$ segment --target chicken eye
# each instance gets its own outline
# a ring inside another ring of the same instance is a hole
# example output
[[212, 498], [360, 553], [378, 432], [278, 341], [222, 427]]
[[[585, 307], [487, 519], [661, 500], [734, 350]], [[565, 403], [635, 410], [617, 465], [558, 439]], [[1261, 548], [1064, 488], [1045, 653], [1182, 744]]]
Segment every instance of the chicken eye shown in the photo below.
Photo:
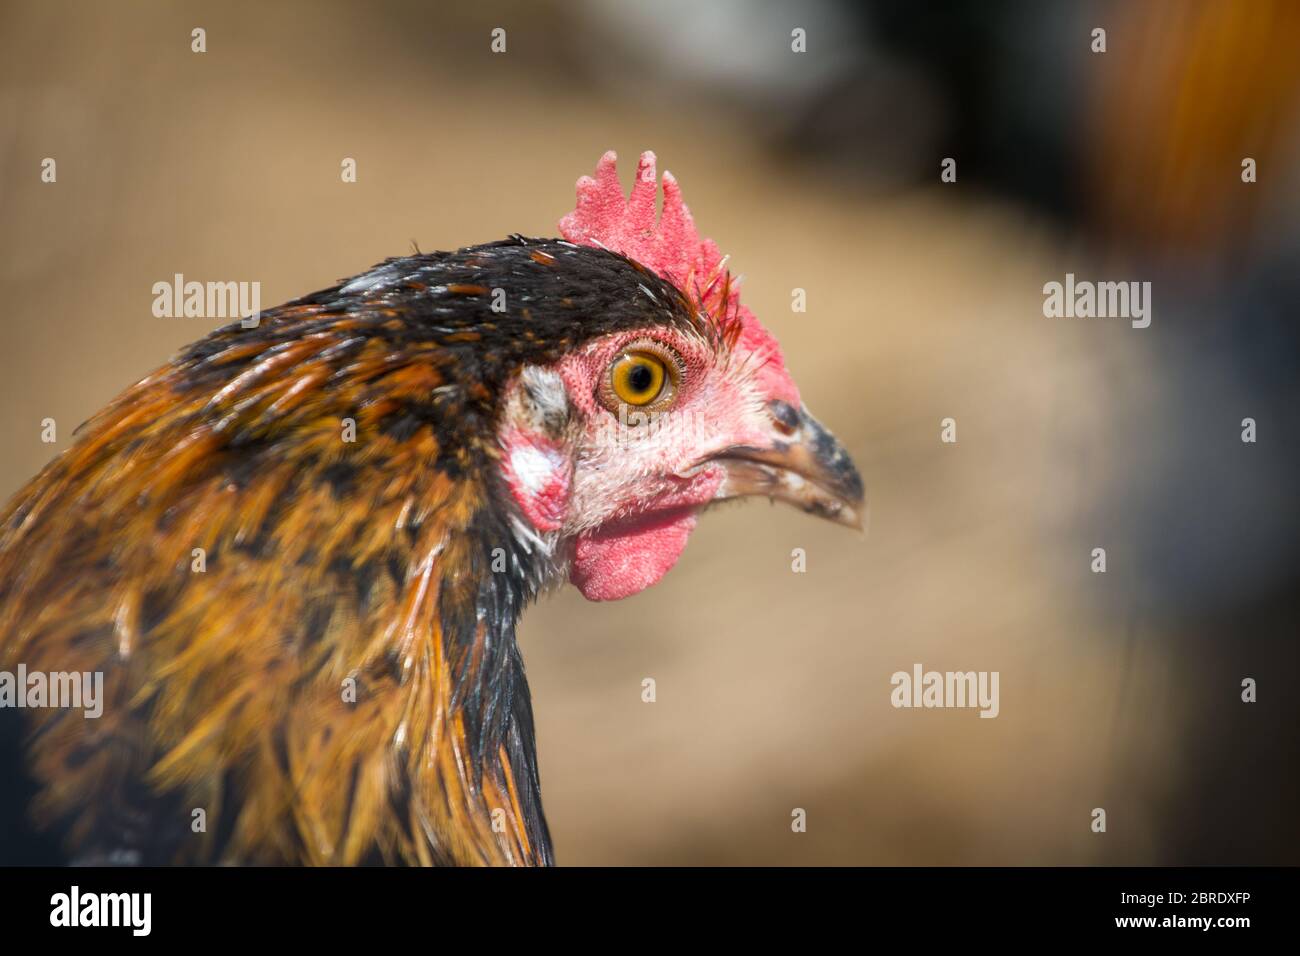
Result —
[[686, 378], [686, 365], [676, 350], [654, 339], [644, 338], [625, 345], [608, 366], [596, 389], [598, 399], [610, 412], [621, 416], [626, 409], [630, 408], [653, 412], [665, 411], [675, 403], [680, 389]]
[[610, 382], [614, 395], [619, 401], [632, 406], [646, 406], [662, 396], [669, 376], [666, 364], [660, 357], [646, 352], [634, 351], [621, 354], [610, 369]]

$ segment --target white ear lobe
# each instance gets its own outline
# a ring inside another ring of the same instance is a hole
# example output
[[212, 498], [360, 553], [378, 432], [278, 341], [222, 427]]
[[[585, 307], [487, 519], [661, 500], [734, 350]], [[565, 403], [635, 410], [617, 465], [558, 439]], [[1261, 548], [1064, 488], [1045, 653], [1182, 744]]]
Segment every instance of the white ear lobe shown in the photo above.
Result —
[[557, 480], [557, 475], [562, 474], [567, 464], [559, 455], [544, 448], [533, 445], [522, 444], [511, 451], [509, 462], [510, 470], [517, 479], [522, 491], [530, 495], [539, 495]]
[[539, 366], [525, 366], [520, 373], [520, 395], [522, 410], [533, 429], [558, 438], [564, 431], [569, 423], [570, 405], [564, 381], [557, 371]]

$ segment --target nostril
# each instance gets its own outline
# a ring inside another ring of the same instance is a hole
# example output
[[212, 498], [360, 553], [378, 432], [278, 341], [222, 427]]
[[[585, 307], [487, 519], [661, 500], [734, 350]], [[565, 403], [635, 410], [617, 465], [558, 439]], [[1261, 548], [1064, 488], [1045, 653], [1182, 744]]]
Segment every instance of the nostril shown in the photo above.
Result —
[[801, 418], [798, 410], [788, 403], [782, 400], [777, 399], [768, 402], [768, 408], [780, 431], [786, 435], [793, 435], [800, 428]]

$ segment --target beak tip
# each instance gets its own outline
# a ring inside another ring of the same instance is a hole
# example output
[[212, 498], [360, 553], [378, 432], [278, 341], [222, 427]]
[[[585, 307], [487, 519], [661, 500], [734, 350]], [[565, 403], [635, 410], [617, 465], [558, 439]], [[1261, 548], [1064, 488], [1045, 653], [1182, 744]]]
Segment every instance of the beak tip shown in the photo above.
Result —
[[841, 524], [850, 529], [855, 530], [865, 537], [867, 528], [865, 508], [860, 504], [855, 506], [844, 506], [839, 519]]
[[772, 416], [785, 431], [769, 444], [732, 446], [713, 458], [724, 465], [726, 478], [717, 498], [731, 498], [758, 494], [793, 505], [806, 513], [858, 531], [865, 536], [867, 529], [867, 510], [864, 484], [851, 458], [841, 444], [803, 407], [796, 409], [780, 401], [772, 403]]
[[802, 510], [811, 515], [825, 519], [831, 522], [866, 534], [866, 510], [864, 501], [860, 499], [855, 500], [845, 497], [823, 492], [810, 501], [804, 501]]

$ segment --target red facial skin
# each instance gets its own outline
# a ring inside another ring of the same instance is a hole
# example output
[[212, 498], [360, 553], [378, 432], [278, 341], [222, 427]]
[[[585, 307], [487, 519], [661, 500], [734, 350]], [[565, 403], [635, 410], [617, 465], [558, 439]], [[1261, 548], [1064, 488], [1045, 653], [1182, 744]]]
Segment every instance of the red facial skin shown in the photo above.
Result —
[[[679, 559], [701, 510], [716, 498], [726, 475], [720, 466], [707, 464], [709, 457], [735, 445], [766, 446], [772, 439], [769, 398], [798, 396], [782, 366], [760, 360], [739, 343], [731, 350], [718, 351], [704, 338], [674, 329], [658, 328], [606, 337], [559, 361], [556, 369], [571, 410], [571, 430], [562, 443], [514, 420], [503, 427], [503, 468], [516, 503], [538, 531], [557, 531], [571, 549], [570, 579], [589, 600], [613, 600], [627, 597], [657, 582]], [[643, 425], [625, 411], [623, 421], [600, 401], [597, 391], [622, 350], [650, 338], [681, 356], [683, 369], [672, 405]]]

